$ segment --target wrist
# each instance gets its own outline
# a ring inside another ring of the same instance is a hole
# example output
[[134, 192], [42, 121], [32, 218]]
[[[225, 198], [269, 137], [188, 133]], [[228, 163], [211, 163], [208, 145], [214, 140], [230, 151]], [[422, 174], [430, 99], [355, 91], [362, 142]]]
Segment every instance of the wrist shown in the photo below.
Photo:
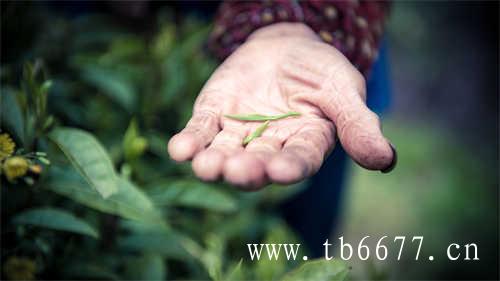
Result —
[[278, 23], [262, 27], [258, 29], [251, 33], [247, 39], [247, 41], [272, 38], [286, 37], [287, 38], [308, 38], [312, 40], [321, 41], [320, 37], [308, 26], [302, 23], [297, 23], [285, 22], [283, 23]]

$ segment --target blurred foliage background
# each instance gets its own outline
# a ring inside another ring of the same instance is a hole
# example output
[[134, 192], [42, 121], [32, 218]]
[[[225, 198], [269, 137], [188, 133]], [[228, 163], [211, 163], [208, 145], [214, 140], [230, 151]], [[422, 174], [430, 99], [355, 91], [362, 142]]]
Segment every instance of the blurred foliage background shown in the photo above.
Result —
[[[413, 247], [397, 262], [392, 251], [387, 261], [312, 262], [302, 265], [310, 268], [293, 271], [302, 262], [250, 262], [245, 243], [299, 241], [276, 213], [275, 206], [305, 186], [301, 184], [285, 188], [275, 185], [257, 193], [242, 193], [222, 184], [203, 184], [194, 179], [188, 166], [175, 164], [168, 159], [165, 148], [167, 139], [187, 122], [195, 96], [217, 64], [205, 52], [204, 43], [211, 26], [199, 18], [179, 16], [175, 7], [162, 7], [142, 18], [126, 17], [120, 13], [83, 13], [76, 16], [53, 3], [2, 3], [1, 15], [2, 37], [1, 73], [2, 145], [16, 143], [14, 154], [3, 158], [2, 181], [2, 277], [13, 279], [157, 279], [269, 280], [314, 278], [303, 274], [313, 271], [335, 280], [344, 279], [350, 266], [350, 279], [496, 279], [498, 272], [498, 108], [498, 27], [498, 4], [396, 2], [393, 7], [388, 33], [394, 90], [393, 111], [384, 116], [384, 131], [397, 147], [400, 159], [396, 171], [384, 176], [352, 166], [343, 204], [342, 223], [332, 236], [334, 242], [341, 235], [354, 244], [364, 236], [424, 235], [421, 260], [415, 261]], [[452, 262], [445, 260], [446, 247], [452, 243], [478, 243], [481, 262]], [[432, 263], [425, 258], [434, 255]]]

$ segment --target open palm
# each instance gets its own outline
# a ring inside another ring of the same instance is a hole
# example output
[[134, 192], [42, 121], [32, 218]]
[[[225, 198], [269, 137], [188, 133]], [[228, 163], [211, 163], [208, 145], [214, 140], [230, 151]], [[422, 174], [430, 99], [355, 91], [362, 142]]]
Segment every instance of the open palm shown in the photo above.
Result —
[[[377, 116], [367, 108], [364, 101], [365, 83], [362, 76], [341, 53], [331, 46], [321, 42], [311, 30], [301, 24], [280, 24], [259, 30], [243, 45], [236, 50], [213, 74], [202, 90], [195, 103], [192, 117], [184, 129], [169, 141], [169, 153], [175, 161], [193, 160], [192, 167], [197, 177], [208, 181], [222, 178], [235, 185], [250, 189], [256, 189], [270, 182], [291, 183], [299, 181], [315, 173], [334, 146], [337, 135], [345, 149], [357, 163], [369, 169], [383, 170], [391, 166], [394, 156], [390, 145], [382, 135]], [[223, 115], [230, 114], [249, 114], [280, 115], [291, 111], [301, 112], [301, 116], [272, 121], [262, 135], [244, 146], [242, 140], [262, 123], [232, 120]]]

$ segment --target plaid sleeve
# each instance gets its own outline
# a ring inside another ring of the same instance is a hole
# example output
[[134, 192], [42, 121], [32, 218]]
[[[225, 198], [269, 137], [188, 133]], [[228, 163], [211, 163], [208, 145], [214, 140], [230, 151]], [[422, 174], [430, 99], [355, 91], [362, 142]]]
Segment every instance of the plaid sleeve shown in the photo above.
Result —
[[378, 54], [378, 45], [383, 32], [385, 19], [389, 9], [389, 2], [347, 0], [333, 1], [310, 0], [306, 1], [280, 0], [271, 1], [226, 1], [221, 4], [217, 13], [214, 28], [209, 39], [209, 48], [219, 59], [223, 59], [230, 55], [237, 47], [241, 45], [252, 32], [261, 27], [280, 22], [301, 22], [308, 25], [312, 29], [321, 37], [323, 41], [334, 46], [344, 54], [360, 71], [366, 75]]

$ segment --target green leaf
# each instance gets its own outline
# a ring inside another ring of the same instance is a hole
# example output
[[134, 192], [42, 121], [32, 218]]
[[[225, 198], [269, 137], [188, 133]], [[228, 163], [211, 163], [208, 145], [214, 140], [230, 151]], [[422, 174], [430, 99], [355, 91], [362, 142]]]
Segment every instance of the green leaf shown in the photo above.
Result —
[[15, 92], [8, 88], [2, 88], [0, 96], [0, 121], [3, 128], [7, 127], [20, 140], [24, 141], [24, 120], [21, 109], [17, 100], [15, 96]]
[[303, 181], [295, 184], [289, 185], [284, 185], [272, 184], [266, 187], [260, 194], [260, 199], [266, 204], [275, 205], [285, 201], [289, 199], [303, 191], [310, 185], [307, 179]]
[[224, 219], [224, 223], [217, 226], [215, 230], [217, 234], [222, 235], [230, 240], [235, 239], [240, 239], [241, 236], [246, 234], [251, 233], [255, 235], [262, 233], [266, 228], [266, 221], [268, 216], [263, 214], [259, 213], [256, 207], [250, 206], [243, 206], [239, 211]]
[[346, 280], [349, 272], [348, 268], [345, 263], [337, 259], [330, 260], [330, 261], [323, 259], [318, 259], [306, 262], [296, 269], [288, 273], [281, 281], [339, 281]]
[[210, 278], [215, 281], [219, 281], [222, 280], [222, 268], [223, 264], [222, 257], [224, 251], [225, 243], [224, 237], [220, 235], [216, 235], [213, 233], [211, 233], [206, 236], [205, 240], [206, 248], [203, 252], [199, 257], [201, 263], [202, 263], [209, 274]]
[[132, 119], [125, 133], [123, 141], [123, 147], [125, 159], [128, 161], [132, 161], [144, 153], [148, 145], [148, 141], [144, 138], [139, 135], [139, 131], [136, 120]]
[[92, 187], [96, 189], [105, 199], [117, 191], [116, 180], [117, 177], [111, 160], [108, 154], [94, 136], [82, 130], [71, 128], [57, 128], [49, 133], [49, 138], [55, 142], [76, 169]]
[[100, 57], [99, 61], [106, 65], [119, 64], [123, 64], [127, 61], [136, 57], [140, 57], [143, 53], [145, 48], [145, 41], [141, 38], [137, 36], [127, 35], [129, 36], [121, 36], [112, 40], [108, 51]]
[[65, 265], [61, 270], [61, 272], [65, 279], [72, 280], [124, 280], [120, 276], [116, 275], [111, 269], [107, 268], [101, 264], [85, 261], [72, 261], [73, 263], [69, 265]]
[[146, 252], [159, 254], [165, 257], [181, 260], [191, 259], [194, 251], [189, 251], [185, 248], [194, 245], [195, 249], [198, 250], [199, 246], [196, 242], [181, 234], [172, 230], [162, 232], [152, 232], [136, 233], [119, 239], [118, 242], [119, 247], [129, 250], [141, 252]]
[[265, 130], [266, 130], [268, 126], [270, 121], [266, 121], [261, 125], [254, 131], [246, 137], [245, 138], [243, 141], [243, 145], [247, 145], [250, 142], [256, 138], [260, 137]]
[[100, 237], [96, 229], [95, 229], [86, 222], [63, 210], [52, 208], [39, 208], [37, 209], [31, 209], [18, 215], [13, 218], [13, 222], [16, 224], [21, 224], [30, 225], [47, 228], [55, 230], [66, 231], [90, 236], [96, 238]]
[[161, 28], [158, 33], [152, 41], [152, 45], [151, 50], [152, 54], [154, 55], [156, 59], [161, 59], [165, 57], [169, 53], [173, 46], [175, 42], [176, 32], [176, 24], [167, 24]]
[[129, 260], [126, 264], [125, 279], [130, 280], [166, 280], [166, 269], [165, 264], [161, 255], [155, 254], [146, 254], [139, 257]]
[[169, 205], [170, 206], [180, 206], [207, 209], [209, 210], [223, 212], [231, 212], [237, 209], [237, 204], [234, 198], [221, 190], [215, 185], [205, 183], [195, 180], [177, 180], [171, 181], [165, 180], [152, 185], [149, 189], [148, 193], [155, 204], [159, 206]]
[[51, 87], [52, 87], [53, 83], [51, 80], [48, 80], [44, 81], [40, 87], [40, 93], [43, 94], [47, 94]]
[[49, 178], [46, 187], [52, 191], [75, 201], [86, 206], [103, 212], [120, 216], [129, 219], [159, 223], [164, 223], [158, 211], [154, 208], [153, 204], [150, 200], [142, 191], [129, 181], [122, 178], [117, 178], [118, 191], [105, 199], [95, 190], [90, 188], [80, 175], [69, 169], [62, 169], [58, 167], [52, 167], [49, 171]]
[[45, 157], [40, 156], [36, 158], [42, 163], [46, 165], [50, 165], [50, 163], [51, 163], [49, 159], [45, 158]]
[[223, 115], [226, 117], [232, 119], [243, 121], [269, 121], [283, 119], [289, 117], [299, 116], [302, 115], [298, 112], [289, 112], [284, 114], [278, 115], [272, 115], [252, 114], [248, 114], [228, 115]]
[[168, 227], [148, 223], [127, 221], [122, 223], [123, 228], [133, 233], [118, 240], [118, 244], [121, 248], [140, 252], [160, 254], [165, 257], [186, 261], [195, 258], [200, 261], [203, 256], [204, 252], [203, 248], [194, 240], [182, 233]]
[[144, 221], [134, 220], [122, 220], [120, 224], [122, 228], [129, 232], [134, 233], [165, 233], [172, 230], [171, 229], [167, 224], [161, 224]]
[[[277, 260], [263, 259], [262, 258], [255, 263], [254, 271], [258, 280], [275, 280], [284, 274], [287, 270], [287, 266], [293, 265], [296, 261], [292, 260], [287, 260], [281, 256], [286, 254], [282, 247], [279, 253], [280, 256]], [[266, 244], [280, 244], [284, 243], [291, 244], [298, 244], [299, 242], [291, 230], [287, 227], [285, 223], [275, 219], [268, 222], [269, 228], [263, 243]], [[300, 259], [304, 251], [303, 247], [299, 247], [297, 258]]]
[[168, 56], [161, 65], [161, 71], [162, 79], [164, 82], [161, 89], [161, 103], [167, 105], [173, 102], [173, 100], [181, 94], [186, 85], [190, 79], [185, 66], [185, 62], [182, 56], [182, 50], [178, 47], [170, 51]]
[[227, 275], [225, 276], [224, 280], [228, 281], [241, 280], [245, 280], [244, 275], [243, 267], [242, 265], [243, 259], [239, 259], [241, 260], [236, 264], [229, 268]]
[[136, 94], [132, 84], [129, 80], [122, 76], [117, 72], [95, 65], [86, 65], [82, 67], [82, 79], [86, 81], [101, 91], [114, 101], [130, 112], [132, 111], [136, 104]]

